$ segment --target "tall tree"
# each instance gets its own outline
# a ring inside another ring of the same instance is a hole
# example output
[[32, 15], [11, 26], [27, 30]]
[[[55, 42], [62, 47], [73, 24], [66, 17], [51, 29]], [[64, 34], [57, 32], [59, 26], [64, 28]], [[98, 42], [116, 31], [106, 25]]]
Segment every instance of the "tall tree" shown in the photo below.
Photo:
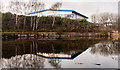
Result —
[[[50, 9], [60, 9], [60, 8], [62, 5], [62, 3], [60, 2], [56, 2], [56, 3], [52, 5]], [[55, 21], [55, 17], [56, 15], [54, 11], [53, 12], [53, 19], [52, 28], [54, 25]]]
[[[29, 0], [28, 5], [30, 7], [28, 12], [33, 12], [33, 3], [34, 5], [33, 1], [35, 0]], [[33, 26], [33, 16], [31, 16], [31, 29]]]
[[113, 21], [111, 22], [113, 22], [115, 27], [113, 28], [116, 28], [118, 31], [119, 27], [119, 22], [117, 21], [119, 21], [118, 17], [119, 19], [118, 14], [114, 14], [113, 17]]
[[106, 13], [95, 14], [91, 15], [91, 19], [93, 23], [94, 22], [95, 24], [95, 22], [104, 23], [111, 22], [112, 23], [116, 23], [118, 19], [117, 20], [118, 16], [117, 14], [109, 13], [106, 12]]
[[[42, 3], [40, 5], [39, 11], [40, 10], [44, 9], [45, 5], [46, 4]], [[40, 19], [40, 14], [39, 16], [36, 20], [36, 26], [35, 24], [37, 30], [38, 28], [38, 22]]]
[[52, 5], [50, 9], [60, 9], [60, 8], [62, 5], [62, 3], [60, 2], [56, 2], [56, 3]]
[[27, 2], [22, 2], [22, 11], [24, 15], [24, 19], [23, 30], [25, 29], [26, 21], [26, 16], [27, 12], [31, 11], [30, 10], [30, 4]]
[[[43, 3], [38, 0], [29, 0], [31, 1], [30, 4], [31, 2], [31, 7], [32, 11], [36, 11], [44, 9], [44, 5], [45, 7], [44, 3]], [[33, 30], [34, 32], [36, 26], [36, 30], [38, 26], [38, 19], [35, 18], [35, 15], [34, 17]], [[36, 20], [35, 21], [35, 19], [36, 19]], [[36, 24], [36, 22], [37, 22], [37, 23]]]
[[21, 1], [19, 0], [15, 0], [13, 1], [11, 0], [9, 4], [9, 9], [11, 12], [16, 14], [16, 25], [18, 25], [17, 27], [19, 28], [18, 19], [18, 14], [20, 14], [22, 10], [21, 9], [22, 5], [21, 7]]
[[97, 15], [95, 14], [94, 13], [91, 17], [92, 22], [95, 23], [97, 22]]
[[103, 23], [107, 23], [109, 19], [109, 13], [101, 13], [99, 16], [99, 22]]
[[[92, 15], [91, 18], [93, 22], [98, 22], [99, 23], [106, 24], [106, 26], [107, 26], [111, 29], [117, 30], [118, 28], [118, 14], [116, 14], [105, 12], [106, 13], [94, 14]], [[108, 24], [111, 24], [113, 26], [108, 26]], [[96, 16], [97, 14], [98, 16]], [[95, 18], [97, 17], [97, 19]]]

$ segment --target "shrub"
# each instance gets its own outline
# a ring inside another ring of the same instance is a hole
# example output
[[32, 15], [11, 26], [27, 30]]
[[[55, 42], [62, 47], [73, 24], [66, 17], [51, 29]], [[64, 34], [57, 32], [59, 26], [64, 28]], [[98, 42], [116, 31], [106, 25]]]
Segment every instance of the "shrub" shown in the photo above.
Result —
[[84, 18], [79, 20], [82, 22], [86, 22], [88, 21]]

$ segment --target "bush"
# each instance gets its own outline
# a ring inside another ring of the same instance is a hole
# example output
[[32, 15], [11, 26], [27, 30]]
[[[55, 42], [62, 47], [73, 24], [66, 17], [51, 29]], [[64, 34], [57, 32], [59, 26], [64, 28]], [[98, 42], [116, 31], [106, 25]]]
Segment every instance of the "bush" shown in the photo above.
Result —
[[84, 18], [79, 20], [82, 22], [86, 22], [88, 21]]
[[63, 34], [63, 30], [61, 29], [57, 31], [58, 36], [59, 35]]

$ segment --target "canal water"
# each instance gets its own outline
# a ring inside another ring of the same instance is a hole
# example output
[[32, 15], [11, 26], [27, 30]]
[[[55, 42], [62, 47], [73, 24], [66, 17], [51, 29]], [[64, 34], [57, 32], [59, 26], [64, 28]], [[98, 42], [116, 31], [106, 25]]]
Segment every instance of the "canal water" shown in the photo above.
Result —
[[118, 57], [119, 53], [118, 50], [118, 46], [119, 42], [116, 40], [109, 40], [105, 38], [72, 38], [56, 39], [52, 39], [48, 38], [46, 39], [30, 39], [24, 40], [18, 39], [12, 40], [14, 39], [8, 40], [3, 40], [2, 43], [2, 57], [0, 60], [0, 69], [3, 68], [118, 68], [118, 60], [120, 60]]

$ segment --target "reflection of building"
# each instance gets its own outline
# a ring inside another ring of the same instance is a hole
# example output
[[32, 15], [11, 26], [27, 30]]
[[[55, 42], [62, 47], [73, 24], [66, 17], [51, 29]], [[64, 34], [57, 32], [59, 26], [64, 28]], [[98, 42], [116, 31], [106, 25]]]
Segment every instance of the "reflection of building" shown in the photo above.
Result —
[[41, 52], [37, 53], [37, 55], [40, 55], [46, 57], [48, 57], [51, 58], [49, 57], [54, 58], [71, 58], [71, 55], [65, 54], [61, 54], [49, 53], [39, 53]]
[[59, 53], [42, 53], [40, 52], [36, 54], [39, 56], [40, 56], [44, 58], [57, 59], [74, 59], [75, 58], [83, 52], [78, 52], [69, 54]]
[[62, 10], [58, 9], [60, 10], [56, 9], [46, 9], [44, 10], [38, 11], [29, 13], [26, 15], [31, 16], [39, 16], [37, 17], [46, 16], [54, 16], [52, 15], [56, 16], [65, 17], [73, 19], [80, 19], [85, 18], [85, 19], [89, 18], [85, 16], [80, 13], [77, 12], [73, 10]]

